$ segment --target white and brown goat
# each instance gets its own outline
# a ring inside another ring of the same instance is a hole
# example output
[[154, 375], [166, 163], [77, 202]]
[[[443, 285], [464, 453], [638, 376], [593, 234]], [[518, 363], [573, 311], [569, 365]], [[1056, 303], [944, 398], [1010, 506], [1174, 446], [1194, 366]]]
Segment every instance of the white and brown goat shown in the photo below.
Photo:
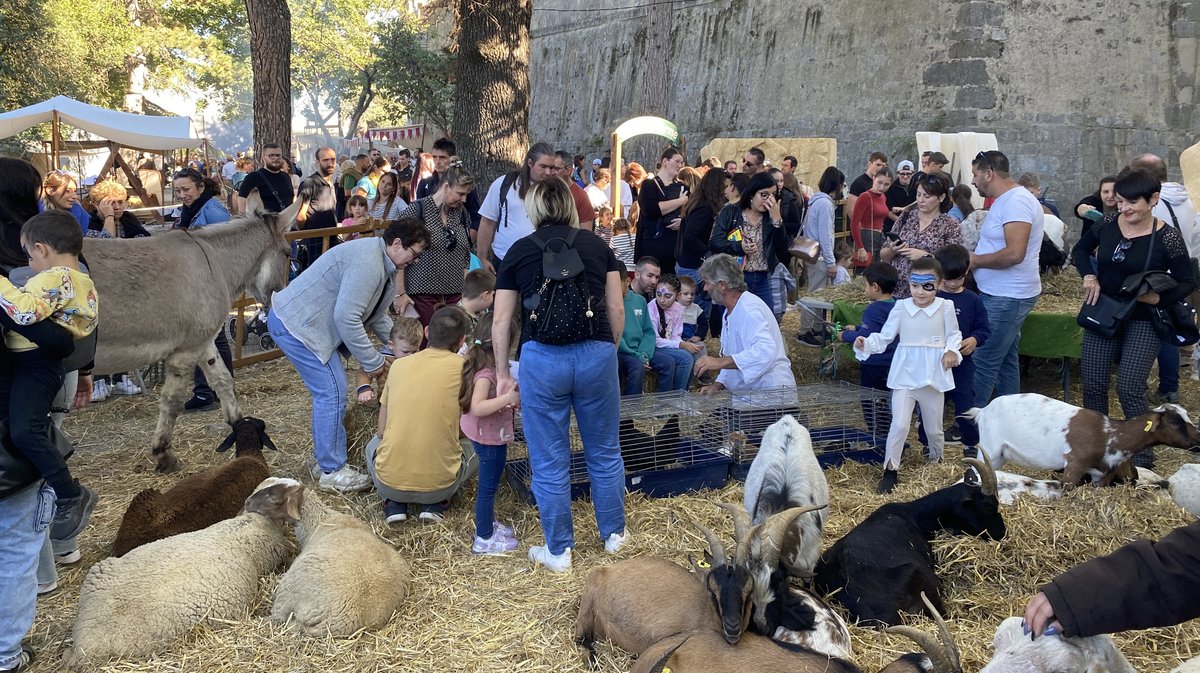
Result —
[[1141, 450], [1160, 444], [1185, 449], [1200, 445], [1200, 434], [1183, 408], [1175, 404], [1165, 404], [1132, 419], [1114, 420], [1102, 414], [1034, 393], [999, 396], [985, 407], [970, 409], [961, 415], [978, 423], [981, 446], [993, 468], [997, 469], [1010, 461], [1035, 469], [1064, 470], [1063, 484], [1066, 491], [1080, 485], [1088, 476], [1093, 484], [1107, 486], [1117, 477], [1132, 478], [1134, 474], [1129, 459]]

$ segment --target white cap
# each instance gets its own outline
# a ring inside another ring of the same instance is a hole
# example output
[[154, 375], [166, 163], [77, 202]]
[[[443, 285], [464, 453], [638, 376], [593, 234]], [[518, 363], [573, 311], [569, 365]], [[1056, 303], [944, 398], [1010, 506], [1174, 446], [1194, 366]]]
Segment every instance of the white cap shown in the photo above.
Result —
[[592, 165], [596, 166], [600, 166], [602, 164], [602, 160], [598, 158], [592, 160]]
[[914, 166], [912, 162], [908, 160], [900, 161], [897, 167], [897, 170], [913, 170]]

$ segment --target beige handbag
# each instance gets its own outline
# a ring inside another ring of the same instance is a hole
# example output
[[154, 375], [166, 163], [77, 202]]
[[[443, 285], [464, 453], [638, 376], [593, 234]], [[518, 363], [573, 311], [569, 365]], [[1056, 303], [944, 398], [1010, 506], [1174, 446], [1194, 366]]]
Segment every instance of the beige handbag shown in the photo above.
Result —
[[817, 260], [820, 255], [820, 243], [815, 239], [799, 234], [791, 244], [788, 250], [791, 256], [798, 258], [806, 262], [812, 262]]

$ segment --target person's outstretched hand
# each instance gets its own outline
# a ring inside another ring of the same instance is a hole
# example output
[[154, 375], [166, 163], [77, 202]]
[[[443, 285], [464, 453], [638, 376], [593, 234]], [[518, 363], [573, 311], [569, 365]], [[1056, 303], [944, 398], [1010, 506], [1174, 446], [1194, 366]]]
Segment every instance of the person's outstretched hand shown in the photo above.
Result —
[[79, 409], [84, 407], [91, 402], [93, 391], [93, 376], [80, 374], [78, 378], [77, 387], [72, 405], [74, 409]]
[[1033, 639], [1040, 635], [1057, 635], [1062, 633], [1062, 625], [1055, 617], [1053, 608], [1044, 592], [1038, 592], [1030, 601], [1025, 610], [1023, 625], [1025, 633]]

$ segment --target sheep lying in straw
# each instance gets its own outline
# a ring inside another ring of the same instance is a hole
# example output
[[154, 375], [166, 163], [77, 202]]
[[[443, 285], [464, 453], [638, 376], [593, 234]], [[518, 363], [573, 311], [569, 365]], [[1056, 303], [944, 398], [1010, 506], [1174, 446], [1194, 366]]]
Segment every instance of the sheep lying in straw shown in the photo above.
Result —
[[276, 448], [266, 433], [264, 421], [251, 417], [243, 417], [234, 424], [233, 432], [216, 450], [223, 453], [236, 443], [235, 459], [227, 463], [184, 478], [175, 486], [164, 493], [154, 489], [144, 489], [132, 499], [124, 515], [113, 544], [112, 556], [119, 557], [144, 544], [182, 533], [200, 530], [237, 515], [242, 508], [246, 499], [270, 473], [262, 451], [263, 447]]
[[1172, 497], [1177, 504], [1194, 516], [1200, 517], [1200, 464], [1184, 464], [1169, 480], [1169, 491]]
[[303, 500], [296, 535], [302, 551], [277, 584], [271, 618], [280, 622], [290, 622], [303, 632], [315, 638], [324, 636], [347, 637], [364, 628], [375, 628], [386, 624], [409, 593], [410, 567], [397, 551], [378, 538], [367, 524], [352, 516], [332, 510], [310, 492]]
[[273, 478], [263, 481], [245, 503], [244, 513], [199, 531], [185, 533], [143, 545], [123, 557], [105, 559], [90, 569], [81, 588], [72, 646], [64, 656], [63, 664], [72, 666], [119, 657], [146, 657], [205, 620], [232, 620], [244, 617], [258, 593], [260, 578], [277, 568], [294, 549], [284, 530], [287, 522], [299, 520], [303, 486], [294, 480]]

